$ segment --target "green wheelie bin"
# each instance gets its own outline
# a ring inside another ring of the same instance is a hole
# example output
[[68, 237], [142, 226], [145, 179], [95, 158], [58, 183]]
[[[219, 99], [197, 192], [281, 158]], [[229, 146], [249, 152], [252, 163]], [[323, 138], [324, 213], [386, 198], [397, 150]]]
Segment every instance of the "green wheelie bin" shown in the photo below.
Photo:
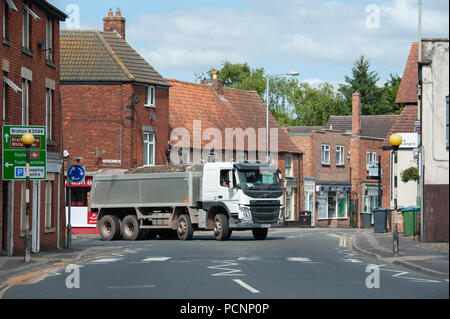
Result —
[[401, 211], [403, 215], [403, 224], [404, 236], [414, 236], [416, 235], [418, 231], [417, 218], [420, 207], [416, 206], [411, 206], [403, 208], [402, 207]]

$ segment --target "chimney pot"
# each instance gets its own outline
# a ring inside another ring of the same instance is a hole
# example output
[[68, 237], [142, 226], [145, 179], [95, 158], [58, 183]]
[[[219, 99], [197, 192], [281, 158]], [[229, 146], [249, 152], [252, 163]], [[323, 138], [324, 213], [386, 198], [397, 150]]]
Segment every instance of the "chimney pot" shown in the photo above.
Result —
[[109, 32], [117, 32], [121, 37], [121, 38], [125, 40], [125, 26], [126, 20], [123, 16], [122, 18], [120, 10], [119, 8], [116, 10], [115, 17], [111, 8], [109, 11], [107, 17], [103, 18], [104, 26], [103, 30]]

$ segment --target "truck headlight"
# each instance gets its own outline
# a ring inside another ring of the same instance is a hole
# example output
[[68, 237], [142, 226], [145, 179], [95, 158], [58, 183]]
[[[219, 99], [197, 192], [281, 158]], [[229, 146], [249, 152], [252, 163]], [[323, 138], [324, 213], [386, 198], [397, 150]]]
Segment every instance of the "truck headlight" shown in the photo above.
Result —
[[249, 208], [245, 206], [240, 206], [240, 210], [242, 214], [242, 220], [249, 223], [252, 223], [252, 216], [251, 212]]
[[278, 223], [283, 223], [284, 221], [284, 207], [280, 207], [280, 209], [278, 219]]

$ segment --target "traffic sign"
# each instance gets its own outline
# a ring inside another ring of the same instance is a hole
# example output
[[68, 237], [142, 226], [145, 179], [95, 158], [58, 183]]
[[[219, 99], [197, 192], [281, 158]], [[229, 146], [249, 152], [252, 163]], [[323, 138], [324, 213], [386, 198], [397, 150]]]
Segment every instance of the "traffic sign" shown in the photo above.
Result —
[[69, 181], [72, 182], [81, 182], [84, 180], [85, 176], [85, 171], [84, 166], [80, 165], [71, 165], [68, 169], [67, 176]]
[[30, 147], [30, 179], [37, 180], [41, 180], [46, 179], [47, 154], [46, 153], [46, 128], [42, 126], [28, 126], [6, 125], [2, 127], [2, 180], [25, 180], [26, 158], [26, 148], [21, 139], [24, 133], [31, 133], [35, 138], [34, 142]]

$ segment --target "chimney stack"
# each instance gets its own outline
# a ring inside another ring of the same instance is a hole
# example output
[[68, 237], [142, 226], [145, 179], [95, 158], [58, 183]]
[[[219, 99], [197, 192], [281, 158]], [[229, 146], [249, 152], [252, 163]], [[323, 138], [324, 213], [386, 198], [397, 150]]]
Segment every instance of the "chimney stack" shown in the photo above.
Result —
[[121, 12], [119, 8], [115, 11], [115, 16], [113, 13], [112, 9], [110, 9], [107, 16], [103, 19], [104, 25], [104, 31], [116, 32], [120, 35], [123, 40], [125, 40], [125, 23], [126, 19], [125, 18], [121, 16]]
[[211, 72], [212, 76], [212, 79], [210, 79], [202, 81], [203, 84], [206, 84], [212, 87], [214, 91], [217, 95], [222, 96], [224, 95], [223, 86], [223, 81], [217, 78], [217, 74], [220, 72], [216, 70]]
[[355, 136], [360, 136], [361, 134], [361, 97], [359, 92], [357, 92], [352, 94], [352, 135]]

